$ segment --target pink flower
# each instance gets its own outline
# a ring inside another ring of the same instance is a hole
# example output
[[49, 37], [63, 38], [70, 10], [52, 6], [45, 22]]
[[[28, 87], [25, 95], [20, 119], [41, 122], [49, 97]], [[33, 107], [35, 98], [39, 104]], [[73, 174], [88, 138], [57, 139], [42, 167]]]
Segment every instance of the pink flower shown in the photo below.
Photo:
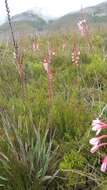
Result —
[[39, 44], [33, 41], [32, 45], [32, 49], [35, 53], [36, 50], [39, 50]]
[[102, 172], [106, 172], [107, 168], [107, 157], [106, 155], [103, 161], [101, 166], [101, 170]]
[[103, 135], [98, 137], [93, 138], [88, 142], [93, 145], [98, 145], [102, 139], [107, 138], [107, 135]]
[[93, 145], [98, 145], [100, 141], [100, 139], [96, 137], [97, 138], [93, 138], [88, 142]]
[[94, 145], [91, 149], [90, 151], [91, 153], [95, 153], [99, 148], [98, 145]]
[[107, 124], [106, 124], [98, 119], [94, 120], [93, 119], [92, 126], [92, 130], [95, 131], [96, 131], [96, 135], [98, 135], [101, 131], [102, 129], [107, 128]]
[[76, 43], [75, 42], [72, 50], [72, 62], [73, 64], [78, 66], [79, 65], [80, 57], [80, 52], [79, 48], [78, 48]]
[[48, 58], [44, 58], [43, 63], [44, 68], [48, 75], [49, 80], [52, 80], [53, 74], [51, 69], [50, 68], [49, 63], [49, 59]]
[[36, 47], [36, 49], [39, 50], [39, 44], [37, 42]]
[[32, 44], [32, 47], [33, 51], [36, 51], [36, 46], [34, 41]]
[[[88, 142], [93, 145], [95, 145], [91, 148], [90, 152], [93, 153], [94, 153], [101, 148], [105, 148], [107, 146], [107, 142], [102, 142], [101, 144], [101, 140], [105, 139], [106, 137], [107, 139], [107, 134], [97, 137], [93, 138]], [[95, 131], [96, 131], [96, 135], [98, 135], [101, 131], [103, 129], [107, 129], [107, 124], [98, 119], [94, 120], [93, 119], [92, 126], [92, 130]], [[101, 169], [102, 172], [106, 172], [107, 168], [107, 157], [106, 155], [102, 162]]]
[[48, 58], [44, 58], [43, 63], [44, 68], [47, 73], [48, 73], [48, 69], [49, 63]]
[[101, 148], [107, 146], [107, 143], [102, 143], [97, 145], [96, 143], [91, 149], [90, 152], [93, 153], [94, 153]]
[[55, 49], [52, 49], [51, 52], [52, 56], [55, 56], [56, 54], [56, 53]]
[[88, 31], [88, 26], [86, 20], [85, 19], [80, 21], [77, 23], [77, 24], [80, 32], [82, 36], [83, 36], [87, 35]]

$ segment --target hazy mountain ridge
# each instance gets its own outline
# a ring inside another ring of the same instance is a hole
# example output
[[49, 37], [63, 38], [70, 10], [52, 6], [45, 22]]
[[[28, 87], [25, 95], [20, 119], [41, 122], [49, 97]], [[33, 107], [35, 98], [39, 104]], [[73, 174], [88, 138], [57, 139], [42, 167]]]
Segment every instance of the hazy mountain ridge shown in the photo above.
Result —
[[[72, 12], [64, 16], [57, 19], [53, 18], [46, 10], [42, 11], [44, 10], [38, 8], [34, 8], [31, 10], [29, 10], [20, 14], [16, 15], [12, 17], [12, 20], [14, 27], [15, 32], [19, 35], [22, 33], [25, 34], [33, 34], [36, 32], [43, 32], [48, 31], [52, 32], [62, 30], [71, 30], [77, 27], [77, 23], [81, 18], [81, 11]], [[84, 17], [87, 18], [87, 19], [89, 23], [90, 24], [98, 26], [105, 25], [107, 24], [107, 1], [104, 2], [99, 4], [95, 6], [85, 8], [83, 11], [84, 13]], [[0, 38], [2, 35], [2, 37], [9, 33], [9, 26], [7, 22], [0, 26]], [[52, 22], [49, 21], [52, 20]]]
[[[104, 2], [99, 4], [98, 5], [85, 8], [83, 11], [84, 18], [86, 18], [88, 20], [89, 24], [93, 25], [97, 25], [98, 27], [102, 25], [107, 24], [107, 1]], [[70, 13], [60, 18], [55, 21], [50, 25], [49, 23], [48, 28], [51, 31], [55, 30], [56, 31], [57, 29], [64, 30], [62, 29], [68, 30], [75, 29], [77, 27], [77, 23], [81, 18], [82, 20], [82, 15], [81, 11], [77, 11], [72, 13]]]
[[[47, 21], [38, 15], [33, 13], [34, 12], [26, 11], [28, 12], [24, 12], [20, 14], [18, 14], [12, 17], [12, 23], [14, 31], [14, 32], [16, 35], [16, 36], [28, 34], [34, 34], [38, 31], [43, 31], [44, 29], [47, 25]], [[10, 31], [8, 22], [6, 22], [0, 26], [0, 37], [1, 39], [5, 39], [6, 37], [10, 36], [10, 32], [8, 31]]]

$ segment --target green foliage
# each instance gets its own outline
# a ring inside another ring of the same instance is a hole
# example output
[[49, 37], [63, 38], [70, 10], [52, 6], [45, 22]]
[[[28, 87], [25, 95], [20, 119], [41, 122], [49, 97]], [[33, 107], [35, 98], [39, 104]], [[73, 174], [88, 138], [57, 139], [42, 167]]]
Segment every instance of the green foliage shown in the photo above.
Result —
[[[47, 143], [48, 134], [48, 130], [47, 130], [43, 133], [32, 124], [32, 129], [28, 125], [26, 119], [26, 123], [22, 126], [22, 120], [20, 117], [18, 122], [18, 126], [14, 126], [14, 124], [6, 115], [6, 117], [2, 115], [3, 127], [5, 133], [5, 137], [4, 140], [5, 146], [3, 146], [1, 150], [0, 169], [1, 179], [1, 183], [0, 181], [1, 186], [3, 184], [5, 189], [14, 190], [14, 189], [19, 190], [27, 190], [41, 189], [43, 185], [46, 181], [49, 183], [54, 180], [56, 171], [57, 161], [57, 151], [58, 150], [53, 147], [53, 137], [49, 139]], [[33, 122], [32, 119], [31, 122]], [[6, 153], [1, 153], [4, 152]]]
[[[47, 54], [47, 37], [41, 37], [40, 42], [40, 51], [34, 53], [31, 49], [31, 39], [22, 39], [20, 44], [24, 53], [25, 80], [23, 85], [20, 79], [13, 55], [13, 50], [10, 45], [5, 47], [4, 44], [0, 46], [1, 53], [0, 68], [0, 182], [2, 190], [61, 190], [68, 189], [66, 190], [80, 189], [101, 189], [102, 181], [106, 182], [106, 176], [99, 171], [99, 154], [95, 155], [90, 154], [90, 149], [89, 140], [91, 136], [90, 131], [90, 127], [91, 121], [97, 117], [100, 113], [107, 101], [107, 73], [106, 60], [103, 61], [103, 56], [101, 50], [102, 36], [95, 36], [93, 40], [96, 42], [94, 52], [89, 51], [86, 43], [84, 46], [84, 41], [80, 40], [81, 57], [79, 67], [72, 65], [71, 56], [71, 52], [72, 39], [69, 34], [66, 39], [68, 47], [65, 51], [61, 48], [64, 40], [61, 35], [56, 34], [56, 36], [50, 36], [49, 40], [57, 52], [56, 56], [52, 60], [52, 65], [53, 79], [52, 83], [53, 89], [53, 98], [51, 102], [49, 102], [48, 93], [48, 83], [47, 74], [43, 68], [43, 59]], [[104, 116], [105, 120], [107, 115], [105, 110]], [[4, 51], [6, 51], [4, 59], [3, 56]]]
[[75, 183], [77, 180], [78, 185], [83, 183], [84, 185], [86, 181], [84, 180], [86, 180], [84, 176], [82, 176], [79, 174], [79, 170], [81, 171], [85, 167], [87, 162], [85, 158], [80, 154], [82, 153], [72, 151], [69, 153], [65, 154], [63, 161], [60, 164], [60, 168], [62, 172], [64, 172], [65, 175], [67, 175], [68, 181], [68, 187], [71, 187], [76, 184]]
[[86, 159], [78, 152], [70, 151], [72, 152], [68, 153], [64, 156], [64, 160], [60, 163], [60, 167], [62, 171], [67, 170], [77, 169], [81, 169], [85, 167], [86, 163]]

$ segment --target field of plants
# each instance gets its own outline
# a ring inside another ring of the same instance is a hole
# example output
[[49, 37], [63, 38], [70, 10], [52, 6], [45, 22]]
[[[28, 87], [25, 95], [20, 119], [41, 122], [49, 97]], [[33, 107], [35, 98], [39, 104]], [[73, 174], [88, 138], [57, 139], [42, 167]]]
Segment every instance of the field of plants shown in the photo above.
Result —
[[[106, 60], [107, 53], [106, 34], [92, 34], [91, 41], [92, 46], [90, 47], [87, 40], [82, 39], [79, 34], [77, 38], [71, 34], [56, 34], [45, 37], [40, 36], [36, 42], [29, 37], [24, 37], [19, 40], [18, 44], [21, 53], [17, 54], [16, 53], [11, 42], [5, 42], [0, 44], [0, 189], [5, 190], [91, 190], [106, 190], [107, 186], [106, 163], [101, 173], [101, 165], [106, 154], [106, 144], [105, 137], [106, 129], [103, 130], [103, 135], [99, 137], [105, 141], [101, 144], [94, 144], [96, 149], [90, 151], [92, 146], [88, 143], [95, 136], [95, 132], [92, 132], [92, 128], [91, 124], [93, 120], [99, 121], [98, 125], [107, 128], [106, 124], [107, 120], [107, 59]], [[102, 147], [104, 143], [104, 148], [99, 151], [95, 152], [98, 148], [97, 145]], [[78, 50], [75, 61], [75, 49]]]
[[26, 35], [16, 39], [13, 31], [13, 27], [11, 22], [10, 13], [7, 1], [5, 1], [11, 35], [12, 39], [0, 43], [0, 189], [3, 190], [107, 190], [107, 133], [106, 135], [107, 127], [107, 34], [103, 31], [90, 32], [87, 21], [82, 18], [77, 24], [78, 28], [78, 32], [62, 32], [44, 35], [26, 36]]

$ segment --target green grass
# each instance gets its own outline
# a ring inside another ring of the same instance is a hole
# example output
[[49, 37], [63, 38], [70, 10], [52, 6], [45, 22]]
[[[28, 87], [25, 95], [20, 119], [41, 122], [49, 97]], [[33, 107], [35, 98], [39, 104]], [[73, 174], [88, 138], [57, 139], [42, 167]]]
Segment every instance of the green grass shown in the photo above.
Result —
[[[93, 134], [91, 134], [91, 123], [101, 112], [101, 111], [107, 102], [107, 61], [102, 57], [104, 56], [101, 47], [103, 41], [103, 37], [98, 35], [93, 37], [94, 42], [96, 42], [94, 48], [94, 53], [89, 51], [83, 51], [88, 45], [79, 38], [81, 53], [80, 65], [77, 69], [76, 65], [72, 65], [71, 56], [71, 51], [72, 39], [69, 34], [67, 40], [68, 48], [64, 52], [61, 47], [64, 41], [63, 36], [56, 35], [50, 37], [51, 45], [57, 50], [57, 55], [52, 59], [53, 81], [53, 92], [54, 96], [50, 105], [48, 95], [48, 83], [47, 76], [43, 68], [42, 61], [47, 52], [47, 38], [42, 36], [39, 40], [40, 46], [40, 51], [36, 53], [32, 53], [31, 46], [32, 44], [30, 39], [26, 38], [21, 39], [20, 44], [22, 51], [24, 50], [25, 81], [24, 88], [22, 88], [20, 80], [13, 57], [13, 48], [9, 45], [1, 44], [0, 85], [0, 167], [0, 185], [2, 190], [63, 190], [72, 190], [81, 188], [86, 189], [95, 189], [104, 190], [106, 186], [107, 175], [101, 173], [99, 160], [101, 156], [99, 153], [93, 156], [90, 152], [89, 140]], [[107, 121], [107, 115], [105, 110], [104, 117]]]

